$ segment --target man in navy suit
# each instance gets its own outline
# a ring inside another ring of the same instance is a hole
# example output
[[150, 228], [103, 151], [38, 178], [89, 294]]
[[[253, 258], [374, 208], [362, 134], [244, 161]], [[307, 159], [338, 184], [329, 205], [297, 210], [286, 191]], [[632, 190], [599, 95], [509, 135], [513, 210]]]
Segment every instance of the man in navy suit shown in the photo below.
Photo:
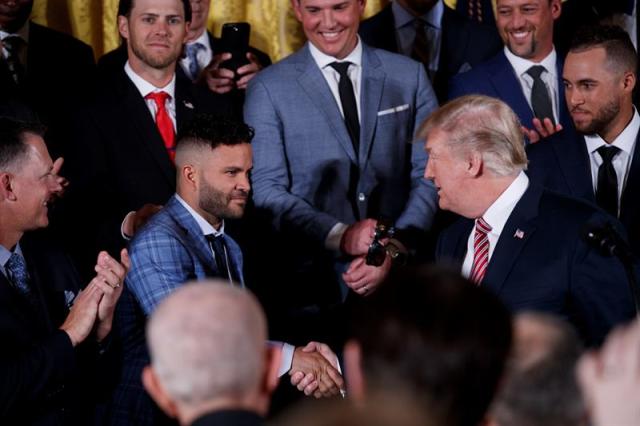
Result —
[[257, 130], [254, 145], [255, 170], [253, 175], [254, 199], [257, 209], [266, 216], [275, 232], [270, 240], [273, 262], [284, 266], [268, 270], [278, 270], [278, 281], [286, 284], [272, 290], [285, 292], [291, 310], [310, 317], [342, 302], [350, 289], [361, 296], [376, 289], [390, 267], [389, 258], [379, 267], [367, 264], [365, 258], [374, 233], [376, 219], [390, 218], [399, 230], [422, 231], [429, 229], [436, 209], [434, 188], [421, 176], [427, 157], [421, 147], [411, 144], [416, 126], [436, 107], [437, 102], [422, 65], [406, 57], [371, 48], [360, 41], [357, 31], [360, 18], [365, 6], [365, 0], [295, 0], [292, 5], [309, 41], [302, 49], [280, 62], [260, 72], [249, 84], [245, 106], [245, 120]]
[[516, 113], [525, 129], [570, 129], [572, 125], [565, 106], [562, 84], [562, 60], [558, 56], [553, 43], [553, 32], [554, 22], [561, 14], [561, 0], [496, 0], [496, 24], [500, 35], [504, 43], [504, 50], [489, 60], [478, 65], [468, 72], [457, 75], [450, 81], [449, 100], [467, 94], [481, 94], [498, 98], [507, 103]]
[[447, 104], [430, 117], [419, 132], [431, 157], [424, 174], [438, 187], [440, 207], [464, 217], [442, 233], [438, 242], [436, 257], [440, 262], [453, 262], [473, 281], [493, 291], [513, 310], [541, 310], [560, 316], [573, 323], [581, 336], [589, 344], [598, 344], [615, 324], [633, 318], [634, 308], [623, 265], [616, 258], [603, 256], [582, 237], [586, 229], [605, 225], [620, 226], [615, 219], [590, 204], [549, 191], [530, 182], [524, 171], [527, 164], [521, 129], [515, 113], [501, 100], [480, 95], [471, 95], [459, 98]]
[[[598, 204], [612, 215], [618, 217], [626, 228], [634, 253], [640, 253], [640, 204], [637, 199], [640, 188], [640, 151], [637, 143], [640, 132], [640, 118], [632, 100], [636, 83], [637, 55], [629, 36], [622, 28], [613, 26], [596, 26], [586, 28], [575, 37], [563, 70], [567, 104], [579, 135], [570, 138], [560, 133], [528, 147], [529, 167], [528, 173], [531, 180], [551, 189]], [[612, 156], [607, 156], [607, 152], [612, 150]]]
[[122, 254], [122, 265], [102, 251], [94, 268], [97, 273], [84, 289], [73, 263], [56, 242], [44, 229], [49, 225], [48, 212], [50, 203], [61, 190], [62, 181], [45, 145], [42, 126], [0, 117], [0, 339], [4, 345], [0, 367], [0, 423], [32, 425], [73, 424], [90, 424], [96, 401], [102, 390], [99, 379], [104, 367], [96, 368], [96, 363], [105, 359], [100, 352], [107, 349], [116, 303], [120, 295], [128, 261], [125, 250]]
[[[254, 132], [243, 123], [221, 119], [204, 114], [198, 116], [184, 127], [176, 151], [177, 181], [177, 192], [157, 214], [137, 233], [130, 246], [132, 269], [117, 313], [124, 347], [123, 367], [112, 410], [112, 423], [153, 424], [158, 414], [142, 387], [141, 376], [143, 367], [150, 362], [144, 338], [144, 329], [147, 318], [162, 300], [188, 281], [216, 277], [232, 285], [244, 287], [242, 253], [240, 247], [225, 231], [226, 220], [239, 218], [243, 215], [250, 191], [249, 175], [252, 168], [251, 141]], [[343, 381], [339, 374], [319, 352], [305, 352], [285, 344], [282, 349], [285, 354], [280, 374], [298, 372], [313, 375], [308, 381], [317, 383], [306, 391], [313, 392], [317, 386], [318, 396], [336, 394]]]

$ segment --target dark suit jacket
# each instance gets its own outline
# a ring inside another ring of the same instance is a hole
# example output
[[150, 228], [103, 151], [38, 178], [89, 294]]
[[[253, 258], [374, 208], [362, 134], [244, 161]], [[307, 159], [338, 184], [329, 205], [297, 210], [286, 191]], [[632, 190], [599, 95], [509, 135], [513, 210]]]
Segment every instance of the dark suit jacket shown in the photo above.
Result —
[[[43, 122], [53, 128], [55, 141], [61, 143], [63, 129], [59, 128], [60, 122], [66, 122], [66, 114], [79, 103], [83, 102], [94, 87], [95, 71], [95, 63], [92, 49], [82, 42], [66, 34], [30, 22], [28, 41], [26, 65], [27, 70], [25, 83], [21, 87], [17, 87], [4, 61], [0, 61], [0, 101], [9, 97], [21, 100], [33, 108]], [[58, 153], [62, 147], [55, 145], [54, 154]], [[51, 134], [47, 140], [51, 151]]]
[[[96, 403], [90, 399], [95, 395], [95, 389], [85, 387], [97, 378], [89, 367], [98, 360], [96, 346], [86, 342], [74, 349], [66, 333], [58, 329], [68, 314], [65, 290], [76, 295], [81, 287], [77, 272], [67, 256], [51, 244], [39, 231], [38, 233], [24, 235], [20, 242], [30, 275], [30, 285], [37, 301], [36, 308], [15, 290], [4, 275], [0, 273], [0, 338], [4, 344], [0, 356], [0, 424], [42, 425], [65, 424], [88, 424]], [[97, 380], [93, 385], [99, 390]]]
[[[560, 134], [526, 147], [529, 164], [527, 172], [531, 180], [552, 190], [586, 200], [591, 203], [595, 204], [595, 195], [592, 180], [590, 161], [584, 137], [578, 135], [574, 139], [565, 137]], [[640, 255], [640, 202], [638, 198], [640, 191], [640, 134], [636, 138], [636, 146], [623, 192], [620, 205], [620, 220], [625, 227], [628, 234], [630, 243], [636, 255]]]
[[[489, 58], [499, 51], [502, 46], [502, 41], [498, 35], [494, 25], [481, 24], [468, 19], [463, 15], [445, 6], [441, 24], [442, 34], [438, 71], [434, 79], [434, 89], [440, 103], [445, 103], [447, 96], [448, 80], [459, 72], [464, 71]], [[394, 18], [391, 3], [377, 14], [361, 22], [359, 33], [365, 43], [371, 46], [397, 53], [399, 49], [397, 44]]]
[[[67, 153], [65, 167], [71, 184], [66, 199], [66, 208], [61, 209], [60, 219], [66, 223], [67, 236], [92, 237], [72, 242], [90, 255], [87, 264], [91, 265], [98, 249], [108, 249], [115, 254], [125, 243], [120, 236], [120, 225], [127, 212], [138, 209], [146, 203], [164, 204], [175, 191], [175, 168], [169, 158], [153, 118], [139, 92], [122, 68], [103, 84], [92, 103], [75, 115], [71, 148]], [[175, 78], [176, 118], [178, 129], [198, 111], [206, 111], [229, 116], [233, 110], [227, 97], [215, 95], [207, 91], [198, 91], [187, 79]], [[78, 235], [81, 228], [84, 235]]]
[[222, 410], [206, 414], [196, 419], [190, 426], [259, 426], [263, 424], [263, 419], [255, 413], [242, 410]]
[[[501, 99], [512, 108], [524, 126], [532, 128], [533, 112], [529, 105], [516, 75], [504, 52], [500, 51], [497, 55], [489, 60], [478, 65], [470, 71], [457, 75], [451, 80], [449, 90], [449, 100], [468, 94], [481, 94]], [[566, 106], [562, 76], [563, 61], [558, 57], [557, 64], [558, 86], [558, 102], [560, 122], [567, 133], [573, 132], [573, 124]]]
[[[633, 301], [622, 264], [616, 258], [604, 257], [586, 243], [582, 236], [583, 231], [588, 224], [601, 224], [607, 222], [618, 222], [600, 210], [584, 202], [548, 191], [532, 183], [516, 206], [505, 225], [489, 263], [482, 285], [495, 292], [509, 308], [515, 311], [536, 310], [548, 312], [565, 318], [572, 322], [587, 344], [600, 344], [612, 327], [633, 317], [634, 313]], [[436, 256], [439, 261], [449, 261], [461, 266], [466, 253], [468, 239], [475, 222], [470, 219], [461, 219], [441, 234], [438, 244]], [[519, 229], [523, 234], [521, 238], [516, 235]]]

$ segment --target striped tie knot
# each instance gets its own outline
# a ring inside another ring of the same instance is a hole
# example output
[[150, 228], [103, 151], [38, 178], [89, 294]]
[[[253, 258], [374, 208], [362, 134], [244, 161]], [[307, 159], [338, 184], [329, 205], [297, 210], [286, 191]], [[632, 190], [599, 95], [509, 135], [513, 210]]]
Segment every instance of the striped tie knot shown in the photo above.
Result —
[[471, 281], [479, 285], [484, 277], [489, 261], [489, 243], [488, 234], [493, 228], [481, 217], [476, 220], [474, 240], [474, 254], [472, 267], [470, 277]]

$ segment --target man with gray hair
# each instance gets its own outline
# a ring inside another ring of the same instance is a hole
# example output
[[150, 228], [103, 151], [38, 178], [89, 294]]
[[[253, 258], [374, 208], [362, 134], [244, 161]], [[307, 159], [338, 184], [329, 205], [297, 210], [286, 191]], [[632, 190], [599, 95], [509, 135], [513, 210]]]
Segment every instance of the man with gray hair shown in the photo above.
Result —
[[249, 292], [219, 280], [213, 280], [204, 286], [202, 282], [187, 284], [165, 299], [152, 315], [147, 327], [147, 338], [151, 355], [151, 365], [146, 367], [143, 373], [144, 386], [156, 402], [169, 416], [177, 418], [181, 425], [259, 425], [269, 406], [270, 395], [278, 381], [279, 351], [271, 346], [265, 346], [267, 328], [265, 316], [254, 296]]
[[480, 95], [472, 95], [459, 98], [445, 105], [429, 117], [420, 129], [419, 137], [425, 141], [430, 160], [425, 171], [425, 177], [432, 180], [438, 190], [440, 207], [464, 217], [440, 234], [435, 257], [440, 261], [453, 261], [461, 267], [463, 275], [495, 292], [511, 310], [545, 311], [563, 317], [575, 325], [582, 338], [589, 344], [599, 344], [612, 326], [633, 317], [634, 309], [623, 266], [616, 259], [603, 256], [583, 238], [585, 231], [609, 223], [616, 227], [620, 226], [616, 220], [589, 204], [553, 193], [530, 183], [524, 172], [527, 164], [520, 124], [514, 112], [503, 101]]

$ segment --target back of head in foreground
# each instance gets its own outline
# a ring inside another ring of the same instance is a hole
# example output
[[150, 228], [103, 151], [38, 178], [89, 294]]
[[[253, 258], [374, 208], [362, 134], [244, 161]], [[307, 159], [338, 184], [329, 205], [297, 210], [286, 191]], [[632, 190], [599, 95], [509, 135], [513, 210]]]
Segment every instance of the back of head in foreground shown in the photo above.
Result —
[[265, 415], [268, 407], [270, 394], [277, 381], [277, 369], [279, 362], [276, 352], [265, 345], [267, 334], [266, 319], [255, 297], [247, 291], [216, 280], [186, 284], [162, 302], [151, 317], [147, 327], [147, 336], [151, 357], [151, 365], [144, 370], [143, 379], [146, 388], [161, 408], [172, 417], [177, 417], [182, 424], [189, 424], [196, 418], [208, 413], [223, 410], [243, 410]]
[[356, 310], [353, 317], [351, 338], [345, 349], [345, 366], [350, 396], [363, 399], [379, 391], [395, 393], [404, 390], [426, 404], [431, 419], [442, 425], [476, 425], [483, 417], [496, 389], [511, 343], [511, 315], [496, 296], [461, 277], [459, 273], [435, 267], [394, 271], [384, 285]]

